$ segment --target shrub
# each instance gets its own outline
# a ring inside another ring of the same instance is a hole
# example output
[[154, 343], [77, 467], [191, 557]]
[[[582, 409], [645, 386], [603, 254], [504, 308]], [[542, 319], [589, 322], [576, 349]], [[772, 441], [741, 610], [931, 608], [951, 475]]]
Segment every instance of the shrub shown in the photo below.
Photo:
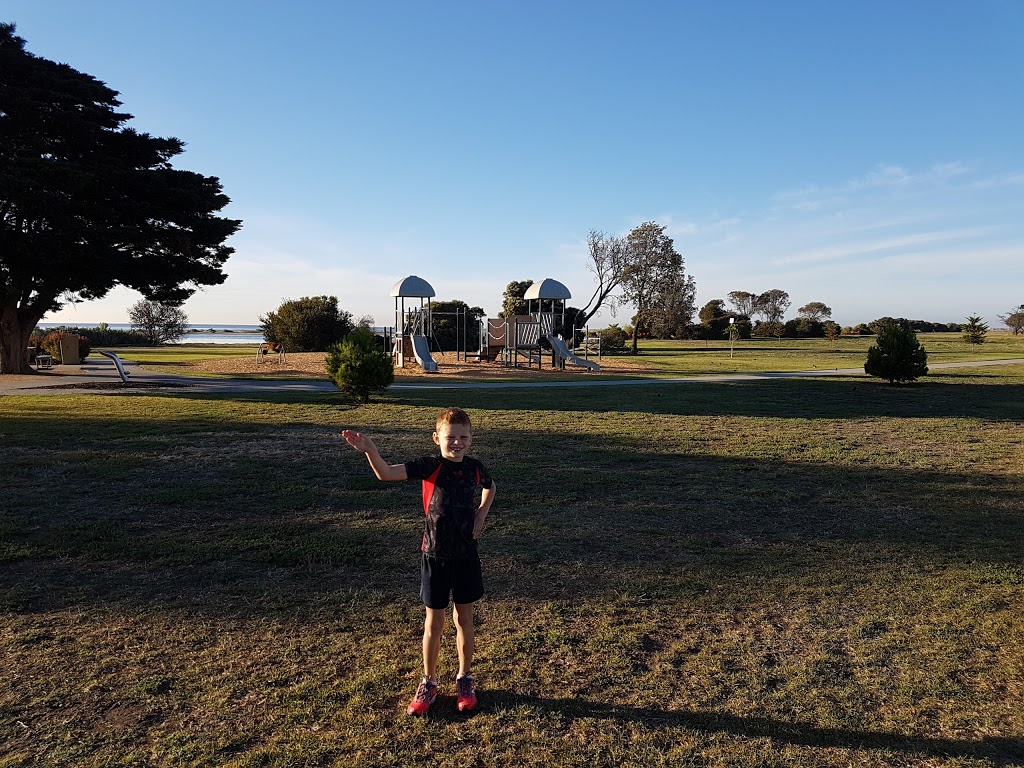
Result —
[[627, 342], [629, 338], [627, 332], [616, 324], [613, 324], [608, 327], [600, 331], [602, 354], [613, 354], [625, 351]]
[[358, 327], [350, 332], [345, 340], [329, 349], [326, 364], [331, 377], [342, 392], [368, 403], [371, 392], [384, 390], [394, 381], [393, 363], [390, 356], [382, 351], [380, 339], [368, 328]]
[[751, 333], [751, 337], [758, 338], [765, 338], [772, 337], [781, 338], [785, 331], [785, 325], [780, 322], [758, 321], [753, 327]]
[[88, 327], [62, 326], [53, 330], [84, 336], [88, 339], [91, 347], [120, 346], [147, 346], [151, 343], [144, 333], [134, 330], [114, 329], [105, 323], [101, 323], [96, 327]]
[[896, 323], [888, 323], [879, 328], [876, 343], [869, 348], [866, 362], [864, 368], [866, 373], [872, 376], [886, 379], [891, 383], [911, 382], [928, 373], [927, 360], [927, 353], [918, 341], [916, 335], [911, 329]]
[[284, 301], [277, 310], [259, 318], [266, 342], [283, 344], [286, 352], [322, 352], [341, 341], [353, 328], [351, 313], [339, 308], [336, 296], [317, 296]]
[[834, 343], [842, 334], [845, 329], [842, 329], [839, 324], [831, 320], [827, 320], [822, 324], [822, 328], [825, 338]]
[[805, 317], [801, 317], [787, 321], [784, 325], [784, 336], [788, 338], [821, 338], [825, 336], [824, 326], [821, 321]]
[[32, 337], [33, 344], [46, 353], [51, 355], [55, 361], [63, 362], [60, 347], [61, 339], [65, 337], [77, 338], [79, 358], [84, 361], [91, 351], [90, 340], [84, 336], [60, 330], [53, 330], [40, 337]]

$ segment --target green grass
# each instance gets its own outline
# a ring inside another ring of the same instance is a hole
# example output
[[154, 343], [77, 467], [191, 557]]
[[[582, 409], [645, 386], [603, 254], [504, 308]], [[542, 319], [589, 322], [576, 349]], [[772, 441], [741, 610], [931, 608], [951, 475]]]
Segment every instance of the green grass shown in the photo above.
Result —
[[[915, 386], [894, 387], [862, 377], [583, 389], [404, 391], [355, 409], [337, 396], [57, 395], [0, 397], [0, 510], [0, 766], [681, 766], [1024, 766], [1024, 566], [1024, 451], [1024, 365], [937, 371]], [[482, 550], [489, 593], [478, 610], [480, 711], [468, 718], [453, 712], [454, 641], [446, 636], [442, 658], [443, 694], [428, 720], [409, 719], [401, 712], [418, 679], [422, 609], [418, 601], [419, 488], [412, 484], [382, 485], [337, 433], [349, 426], [370, 432], [393, 462], [428, 451], [434, 412], [457, 397], [478, 423], [474, 453], [489, 465], [500, 487]]]
[[[662, 375], [679, 376], [739, 372], [746, 373], [803, 371], [863, 368], [868, 348], [874, 344], [874, 337], [843, 337], [833, 342], [822, 339], [761, 339], [736, 341], [731, 350], [728, 341], [673, 341], [651, 340], [641, 343], [639, 359]], [[985, 343], [974, 345], [964, 342], [960, 334], [950, 333], [919, 334], [918, 338], [927, 351], [929, 364], [951, 362], [1024, 358], [1024, 335], [1014, 336], [1008, 332], [990, 332]]]
[[[874, 342], [873, 337], [844, 337], [833, 343], [823, 339], [773, 339], [736, 341], [731, 350], [727, 342], [645, 340], [641, 344], [638, 359], [648, 370], [615, 378], [628, 378], [648, 376], [670, 377], [732, 373], [784, 372], [862, 368], [869, 348]], [[969, 345], [956, 333], [919, 334], [919, 338], [929, 354], [929, 363], [936, 363], [1019, 358], [1024, 358], [1024, 335], [1014, 336], [1008, 332], [992, 331], [982, 345]], [[185, 345], [145, 348], [125, 348], [113, 350], [126, 359], [138, 362], [148, 369], [173, 373], [186, 364], [214, 359], [255, 355], [256, 347], [251, 345], [189, 344]], [[564, 376], [546, 370], [544, 380], [578, 380], [581, 374], [573, 371]], [[204, 374], [189, 368], [188, 374], [247, 378], [245, 374]], [[421, 381], [434, 381], [428, 375]]]
[[147, 367], [161, 366], [169, 368], [178, 365], [203, 361], [239, 357], [253, 357], [256, 353], [258, 345], [246, 344], [191, 344], [152, 347], [128, 347], [105, 349], [114, 352], [124, 359], [139, 363]]

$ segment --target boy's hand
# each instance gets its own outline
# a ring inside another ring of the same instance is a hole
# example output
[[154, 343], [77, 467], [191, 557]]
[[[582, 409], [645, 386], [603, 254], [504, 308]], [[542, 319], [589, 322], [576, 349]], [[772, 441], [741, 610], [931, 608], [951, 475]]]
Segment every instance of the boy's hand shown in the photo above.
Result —
[[354, 430], [344, 430], [341, 434], [347, 443], [360, 452], [366, 453], [375, 447], [370, 438]]
[[478, 511], [475, 516], [474, 520], [473, 535], [473, 539], [480, 539], [484, 531], [486, 518], [487, 517], [486, 513], [482, 513]]

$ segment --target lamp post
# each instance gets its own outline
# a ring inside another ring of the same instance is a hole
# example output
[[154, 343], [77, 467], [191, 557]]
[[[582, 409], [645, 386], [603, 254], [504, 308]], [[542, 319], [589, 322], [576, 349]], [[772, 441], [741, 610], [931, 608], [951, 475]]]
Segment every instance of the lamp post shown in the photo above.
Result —
[[733, 349], [735, 334], [735, 318], [731, 317], [729, 319], [730, 354], [730, 358], [733, 359]]

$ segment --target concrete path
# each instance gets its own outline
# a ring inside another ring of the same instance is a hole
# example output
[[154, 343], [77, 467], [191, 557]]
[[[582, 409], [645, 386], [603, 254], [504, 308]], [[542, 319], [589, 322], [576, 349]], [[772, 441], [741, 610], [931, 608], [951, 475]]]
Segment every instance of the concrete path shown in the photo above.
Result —
[[[130, 385], [122, 385], [112, 361], [90, 359], [81, 366], [59, 366], [31, 375], [0, 376], [0, 396], [15, 394], [115, 394], [120, 392], [177, 391], [194, 393], [311, 392], [329, 393], [338, 391], [331, 381], [300, 379], [237, 379], [183, 376], [145, 371], [135, 363], [125, 362], [130, 378]], [[582, 378], [574, 381], [454, 382], [443, 381], [393, 384], [391, 390], [496, 389], [516, 389], [538, 387], [644, 386], [702, 382], [751, 381], [792, 378], [808, 378], [828, 376], [865, 376], [862, 368], [820, 369], [808, 371], [768, 373], [736, 373], [667, 378], [621, 379]], [[938, 363], [929, 365], [930, 370], [1016, 364], [1024, 364], [1024, 357], [1015, 359]]]

